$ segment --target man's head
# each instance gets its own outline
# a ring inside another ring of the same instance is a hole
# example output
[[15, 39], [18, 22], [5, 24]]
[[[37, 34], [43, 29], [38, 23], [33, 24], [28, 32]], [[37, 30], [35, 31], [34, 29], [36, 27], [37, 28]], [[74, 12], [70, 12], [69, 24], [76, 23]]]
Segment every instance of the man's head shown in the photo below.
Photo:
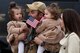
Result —
[[29, 12], [29, 14], [28, 15], [33, 17], [37, 19], [41, 18], [44, 14], [44, 10], [46, 9], [46, 5], [42, 2], [34, 2], [31, 4], [27, 4]]

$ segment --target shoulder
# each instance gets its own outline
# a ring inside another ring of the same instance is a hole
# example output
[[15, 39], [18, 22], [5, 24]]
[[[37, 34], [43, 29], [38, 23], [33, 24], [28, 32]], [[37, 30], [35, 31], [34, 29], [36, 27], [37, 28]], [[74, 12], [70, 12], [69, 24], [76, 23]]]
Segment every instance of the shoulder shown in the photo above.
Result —
[[41, 21], [44, 22], [48, 21], [48, 19], [44, 19], [44, 20]]
[[69, 35], [69, 39], [72, 40], [78, 40], [79, 42], [79, 38], [77, 34], [73, 32]]
[[53, 19], [45, 19], [41, 22], [46, 24], [53, 23], [54, 23]]
[[73, 31], [70, 35], [71, 39], [73, 37], [74, 38], [75, 37], [79, 38], [77, 34], [74, 32]]
[[47, 21], [48, 23], [47, 19], [45, 19], [41, 21], [40, 24], [41, 25], [46, 25]]
[[10, 21], [6, 24], [8, 25], [12, 25], [15, 21]]

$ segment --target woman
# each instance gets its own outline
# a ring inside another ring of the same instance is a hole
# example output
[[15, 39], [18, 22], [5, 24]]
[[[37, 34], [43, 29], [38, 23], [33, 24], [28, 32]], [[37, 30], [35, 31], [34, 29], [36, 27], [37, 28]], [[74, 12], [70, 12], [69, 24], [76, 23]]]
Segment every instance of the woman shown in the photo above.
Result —
[[60, 41], [61, 46], [62, 45], [60, 49], [59, 53], [80, 53], [79, 49], [80, 51], [79, 46], [80, 48], [80, 19], [79, 15], [75, 10], [71, 9], [65, 9], [63, 13], [62, 14], [64, 24], [65, 28], [65, 34], [66, 34], [64, 38]]

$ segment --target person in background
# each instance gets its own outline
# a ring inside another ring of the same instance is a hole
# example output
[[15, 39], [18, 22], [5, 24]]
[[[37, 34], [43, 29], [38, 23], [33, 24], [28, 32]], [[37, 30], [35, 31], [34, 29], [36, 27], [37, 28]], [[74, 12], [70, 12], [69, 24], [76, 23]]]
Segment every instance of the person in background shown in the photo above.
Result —
[[9, 8], [9, 14], [10, 20], [7, 24], [7, 30], [8, 32], [7, 41], [10, 45], [13, 53], [24, 53], [24, 42], [26, 38], [29, 31], [28, 27], [27, 27], [26, 23], [22, 22], [24, 18], [23, 13], [23, 12], [22, 8], [15, 3], [16, 2], [11, 2]]
[[73, 9], [65, 9], [62, 14], [62, 17], [65, 28], [65, 34], [66, 34], [64, 38], [60, 41], [61, 47], [59, 53], [80, 53], [80, 23], [79, 25], [80, 21], [80, 15], [77, 13], [79, 12], [77, 12]]

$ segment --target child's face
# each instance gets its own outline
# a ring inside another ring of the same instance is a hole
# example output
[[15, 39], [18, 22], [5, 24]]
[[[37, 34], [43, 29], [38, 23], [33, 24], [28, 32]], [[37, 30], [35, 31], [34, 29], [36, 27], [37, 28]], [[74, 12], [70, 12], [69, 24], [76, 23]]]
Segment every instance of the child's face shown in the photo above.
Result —
[[22, 19], [22, 14], [21, 9], [13, 9], [14, 15], [14, 19], [18, 21], [21, 21]]
[[44, 17], [48, 19], [48, 18], [52, 18], [52, 16], [50, 12], [46, 9], [44, 10], [45, 14]]

